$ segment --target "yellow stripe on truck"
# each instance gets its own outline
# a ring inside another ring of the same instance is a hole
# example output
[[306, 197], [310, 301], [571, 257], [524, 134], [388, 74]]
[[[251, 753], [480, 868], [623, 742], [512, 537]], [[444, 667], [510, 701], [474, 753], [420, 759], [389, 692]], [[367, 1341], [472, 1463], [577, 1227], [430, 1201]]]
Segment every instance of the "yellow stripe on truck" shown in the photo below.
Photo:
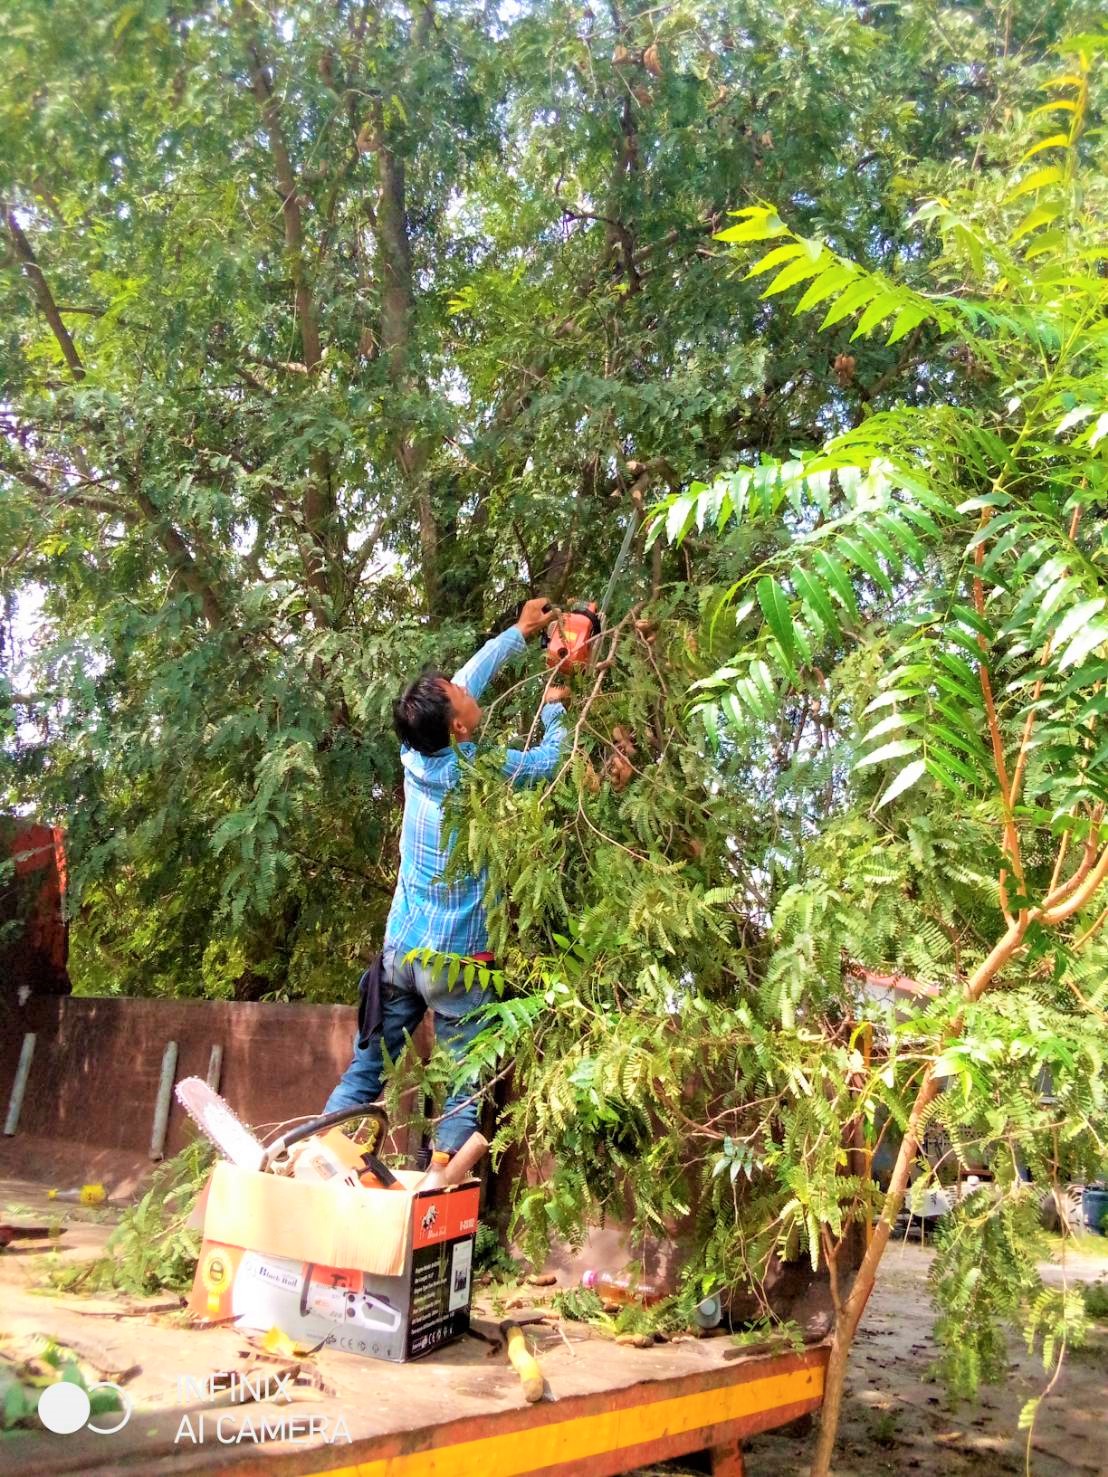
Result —
[[483, 1477], [516, 1477], [549, 1467], [737, 1420], [771, 1410], [821, 1398], [825, 1371], [821, 1365], [701, 1392], [542, 1425], [412, 1453], [401, 1454], [316, 1473], [311, 1477], [459, 1477], [478, 1472]]

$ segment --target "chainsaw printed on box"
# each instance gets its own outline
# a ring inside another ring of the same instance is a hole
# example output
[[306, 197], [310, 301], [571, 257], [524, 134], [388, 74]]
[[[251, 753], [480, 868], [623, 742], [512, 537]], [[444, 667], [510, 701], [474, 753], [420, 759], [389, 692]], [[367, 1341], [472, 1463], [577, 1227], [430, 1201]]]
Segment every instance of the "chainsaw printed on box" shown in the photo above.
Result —
[[345, 1351], [393, 1359], [403, 1359], [405, 1339], [404, 1317], [407, 1289], [403, 1278], [374, 1278], [355, 1270], [326, 1268], [248, 1251], [243, 1253], [231, 1290], [231, 1312], [241, 1326], [264, 1329], [277, 1325], [292, 1337], [329, 1344]]
[[363, 1274], [355, 1274], [356, 1282], [350, 1281], [348, 1274], [329, 1269], [309, 1266], [306, 1270], [301, 1296], [301, 1315], [317, 1313], [337, 1323], [353, 1324], [362, 1329], [392, 1334], [399, 1330], [402, 1320], [401, 1313], [385, 1298], [365, 1290]]

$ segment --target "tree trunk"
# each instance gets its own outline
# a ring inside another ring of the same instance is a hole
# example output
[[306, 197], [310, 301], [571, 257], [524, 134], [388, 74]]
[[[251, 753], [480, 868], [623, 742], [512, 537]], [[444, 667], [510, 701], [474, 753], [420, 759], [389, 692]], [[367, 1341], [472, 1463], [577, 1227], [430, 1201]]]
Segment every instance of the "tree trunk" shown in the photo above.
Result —
[[[317, 376], [323, 358], [315, 299], [305, 260], [304, 236], [297, 182], [283, 129], [280, 103], [260, 42], [250, 46], [252, 87], [261, 111], [281, 200], [286, 255], [294, 290], [294, 315], [300, 331], [304, 364], [310, 377]], [[310, 475], [303, 499], [304, 525], [312, 541], [305, 558], [305, 580], [318, 594], [335, 596], [338, 591], [331, 588], [328, 553], [334, 534], [334, 501], [332, 497], [330, 459], [325, 448], [314, 449], [309, 457]]]
[[[414, 298], [411, 251], [407, 228], [405, 167], [403, 160], [393, 147], [385, 127], [382, 104], [378, 98], [371, 104], [371, 119], [365, 145], [376, 155], [379, 191], [375, 215], [381, 292], [381, 344], [391, 383], [399, 388], [410, 381], [411, 333]], [[415, 504], [426, 606], [429, 611], [435, 610], [439, 593], [439, 534], [432, 501], [425, 475], [430, 449], [424, 436], [409, 437], [401, 428], [395, 435], [395, 455]]]
[[901, 1207], [918, 1148], [920, 1124], [925, 1110], [938, 1094], [939, 1086], [929, 1066], [909, 1117], [909, 1121], [894, 1168], [880, 1218], [849, 1295], [836, 1314], [830, 1359], [827, 1370], [819, 1434], [810, 1477], [828, 1477], [840, 1421], [846, 1374], [852, 1343], [874, 1285], [878, 1269]]
[[[880, 1264], [902, 1205], [917, 1152], [923, 1116], [931, 1103], [938, 1095], [941, 1087], [931, 1064], [927, 1067], [910, 1114], [879, 1219], [848, 1298], [837, 1312], [826, 1379], [820, 1429], [809, 1477], [830, 1477], [831, 1463], [839, 1427], [847, 1367], [853, 1340], [873, 1289]], [[967, 1001], [977, 1000], [1023, 942], [1030, 916], [1021, 912], [966, 982], [964, 993]], [[960, 1037], [964, 1025], [960, 1015], [953, 1027], [950, 1040]]]

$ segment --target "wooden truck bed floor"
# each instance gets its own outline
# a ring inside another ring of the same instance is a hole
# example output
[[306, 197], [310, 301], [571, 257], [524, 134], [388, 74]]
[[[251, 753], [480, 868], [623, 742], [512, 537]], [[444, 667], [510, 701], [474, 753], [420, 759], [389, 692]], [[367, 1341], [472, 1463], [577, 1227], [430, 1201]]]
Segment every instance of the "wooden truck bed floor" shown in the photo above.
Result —
[[[39, 1287], [49, 1253], [28, 1242], [29, 1249], [0, 1252], [0, 1354], [25, 1358], [45, 1335], [70, 1348], [103, 1379], [119, 1381], [134, 1409], [125, 1427], [107, 1436], [84, 1430], [68, 1436], [22, 1430], [0, 1438], [0, 1467], [8, 1477], [45, 1477], [49, 1474], [211, 1472], [286, 1474], [340, 1473], [360, 1477], [515, 1477], [538, 1471], [550, 1477], [603, 1477], [699, 1450], [711, 1448], [719, 1477], [741, 1473], [740, 1440], [819, 1409], [828, 1350], [820, 1345], [799, 1353], [746, 1353], [725, 1337], [673, 1342], [640, 1349], [593, 1336], [579, 1324], [534, 1325], [526, 1329], [548, 1384], [544, 1401], [529, 1406], [503, 1352], [471, 1335], [419, 1361], [401, 1366], [322, 1349], [305, 1363], [321, 1388], [295, 1385], [291, 1404], [279, 1399], [233, 1403], [196, 1395], [208, 1377], [220, 1371], [274, 1376], [281, 1364], [254, 1360], [244, 1335], [228, 1327], [182, 1327], [178, 1314], [137, 1306], [123, 1316], [116, 1300], [43, 1295]], [[4, 1218], [38, 1222], [50, 1213], [41, 1187], [0, 1180]], [[111, 1228], [78, 1211], [66, 1218], [64, 1260], [99, 1252]], [[492, 1310], [480, 1302], [474, 1308], [475, 1327], [495, 1334]], [[121, 1418], [114, 1412], [98, 1418], [106, 1426]]]

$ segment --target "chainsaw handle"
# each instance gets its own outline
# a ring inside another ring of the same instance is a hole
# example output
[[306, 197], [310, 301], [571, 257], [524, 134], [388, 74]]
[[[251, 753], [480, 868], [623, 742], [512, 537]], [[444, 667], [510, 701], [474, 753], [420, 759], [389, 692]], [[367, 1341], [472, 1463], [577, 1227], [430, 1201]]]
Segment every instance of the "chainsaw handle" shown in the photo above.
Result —
[[339, 1109], [308, 1121], [280, 1136], [271, 1144], [266, 1147], [263, 1169], [275, 1158], [294, 1144], [337, 1125], [357, 1118], [372, 1117], [378, 1121], [380, 1130], [375, 1146], [383, 1141], [388, 1129], [387, 1115], [379, 1105], [366, 1104], [351, 1108]]

